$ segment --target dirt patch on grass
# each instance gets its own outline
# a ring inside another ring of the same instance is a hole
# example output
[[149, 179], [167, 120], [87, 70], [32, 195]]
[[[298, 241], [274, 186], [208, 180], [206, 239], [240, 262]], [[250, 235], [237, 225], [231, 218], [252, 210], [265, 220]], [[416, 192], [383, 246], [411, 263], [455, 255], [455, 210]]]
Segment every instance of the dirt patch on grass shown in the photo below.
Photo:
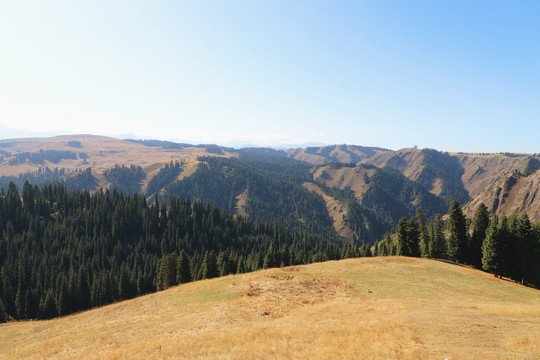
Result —
[[289, 274], [271, 274], [262, 278], [250, 279], [246, 282], [247, 289], [240, 300], [243, 311], [250, 313], [253, 318], [277, 318], [282, 317], [299, 307], [346, 299], [350, 297], [351, 286], [341, 280], [326, 277], [318, 278], [306, 278]]

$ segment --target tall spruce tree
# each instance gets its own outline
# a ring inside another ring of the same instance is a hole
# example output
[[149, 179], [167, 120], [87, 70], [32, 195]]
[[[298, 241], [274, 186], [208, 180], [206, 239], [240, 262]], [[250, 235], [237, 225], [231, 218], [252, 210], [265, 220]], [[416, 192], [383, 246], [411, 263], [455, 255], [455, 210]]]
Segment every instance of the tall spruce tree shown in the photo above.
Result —
[[524, 282], [524, 279], [529, 277], [529, 274], [531, 274], [540, 267], [535, 261], [535, 245], [536, 241], [533, 230], [527, 213], [523, 213], [518, 222], [517, 230], [518, 246], [519, 252], [517, 253], [516, 264], [516, 280]]
[[464, 263], [466, 262], [467, 248], [467, 231], [466, 220], [463, 214], [461, 206], [458, 201], [454, 200], [451, 204], [449, 212], [449, 217], [448, 221], [449, 229], [449, 234], [447, 251], [448, 259], [455, 262]]
[[427, 221], [424, 215], [422, 208], [418, 207], [416, 211], [416, 219], [418, 223], [419, 236], [420, 242], [419, 241], [420, 251], [420, 256], [425, 257], [429, 257], [429, 247], [430, 237], [427, 225]]
[[398, 224], [398, 232], [397, 251], [397, 255], [419, 257], [419, 235], [418, 226], [413, 217], [409, 220], [402, 218]]
[[498, 232], [499, 231], [501, 262], [501, 275], [509, 276], [511, 275], [512, 261], [512, 235], [507, 217], [503, 214], [500, 219]]
[[419, 227], [414, 218], [411, 218], [407, 224], [407, 243], [408, 251], [410, 255], [408, 256], [418, 257], [420, 256], [419, 241], [419, 236], [420, 234]]
[[182, 249], [178, 258], [177, 265], [177, 283], [180, 284], [186, 283], [191, 281], [192, 280], [190, 267], [190, 262], [186, 253], [183, 249]]
[[499, 220], [497, 216], [493, 216], [490, 222], [490, 224], [486, 232], [486, 236], [482, 247], [482, 251], [483, 255], [482, 260], [482, 268], [486, 271], [492, 273], [497, 276], [500, 276], [502, 272], [502, 246], [500, 237], [499, 226], [498, 227]]
[[442, 259], [446, 258], [447, 251], [446, 244], [446, 240], [444, 236], [443, 222], [442, 221], [441, 215], [437, 215], [434, 220], [434, 221], [430, 223], [430, 230], [429, 255], [430, 258]]
[[482, 268], [482, 247], [484, 240], [486, 236], [486, 232], [489, 225], [489, 215], [487, 207], [481, 202], [477, 207], [474, 215], [474, 219], [472, 225], [473, 231], [470, 240], [468, 250], [469, 248], [469, 255], [468, 257], [469, 263], [477, 268]]
[[208, 252], [207, 250], [203, 259], [201, 267], [201, 279], [207, 279], [214, 278], [218, 276], [217, 260], [216, 256], [213, 251]]
[[399, 220], [397, 231], [397, 238], [396, 255], [401, 256], [412, 256], [409, 252], [408, 241], [408, 233], [407, 231], [408, 223], [407, 219], [404, 217]]

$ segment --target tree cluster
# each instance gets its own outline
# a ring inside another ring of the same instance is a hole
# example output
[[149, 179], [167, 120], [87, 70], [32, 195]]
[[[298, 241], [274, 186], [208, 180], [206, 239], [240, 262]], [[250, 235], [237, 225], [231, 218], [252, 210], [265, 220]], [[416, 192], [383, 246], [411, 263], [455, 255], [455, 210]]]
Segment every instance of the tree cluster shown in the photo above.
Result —
[[508, 277], [514, 280], [540, 286], [540, 224], [531, 224], [527, 214], [506, 216], [490, 216], [486, 207], [483, 203], [478, 206], [472, 221], [468, 222], [464, 216], [460, 205], [457, 201], [453, 201], [450, 207], [448, 218], [445, 222], [438, 215], [433, 221], [426, 224], [422, 211], [418, 211], [416, 216], [409, 219], [403, 218], [399, 222], [394, 242], [389, 234], [384, 240], [376, 244], [374, 254], [379, 255], [391, 255], [420, 256], [432, 258], [445, 259], [479, 268], [496, 275]]
[[151, 180], [148, 182], [146, 194], [149, 197], [156, 194], [167, 185], [175, 180], [179, 175], [181, 171], [181, 167], [184, 161], [178, 162], [179, 161], [172, 162], [165, 164], [165, 166], [159, 170], [157, 174], [153, 176]]
[[111, 182], [111, 187], [124, 194], [131, 194], [140, 192], [141, 184], [142, 180], [146, 179], [146, 175], [143, 171], [141, 166], [130, 165], [129, 167], [124, 165], [120, 165], [116, 164], [113, 168], [108, 169], [104, 171], [104, 175], [107, 180]]
[[8, 162], [12, 166], [28, 162], [35, 164], [44, 164], [45, 160], [56, 164], [64, 159], [68, 159], [77, 160], [77, 153], [69, 151], [61, 150], [45, 150], [41, 149], [36, 152], [20, 152], [14, 155], [10, 158]]

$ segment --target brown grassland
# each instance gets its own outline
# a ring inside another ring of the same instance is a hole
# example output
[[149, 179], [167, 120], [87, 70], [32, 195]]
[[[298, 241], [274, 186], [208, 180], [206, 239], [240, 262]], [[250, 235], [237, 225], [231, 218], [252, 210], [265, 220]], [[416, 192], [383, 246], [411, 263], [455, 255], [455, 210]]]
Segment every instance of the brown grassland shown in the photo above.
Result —
[[0, 326], [0, 359], [171, 359], [178, 358], [203, 359], [442, 359], [540, 359], [540, 291], [498, 279], [479, 271], [434, 260], [393, 257], [354, 259], [283, 268], [190, 283], [161, 292], [54, 320], [7, 323]]

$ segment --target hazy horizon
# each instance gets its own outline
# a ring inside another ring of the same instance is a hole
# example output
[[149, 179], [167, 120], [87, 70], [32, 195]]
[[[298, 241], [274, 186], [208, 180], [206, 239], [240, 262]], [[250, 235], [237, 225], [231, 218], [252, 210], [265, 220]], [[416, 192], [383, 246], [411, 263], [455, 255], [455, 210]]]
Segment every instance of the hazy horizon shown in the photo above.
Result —
[[0, 46], [0, 138], [10, 138], [11, 128], [30, 134], [91, 134], [113, 136], [124, 134], [139, 138], [226, 145], [234, 143], [278, 147], [284, 144], [350, 144], [398, 149], [408, 147], [433, 148], [444, 151], [537, 153], [540, 128], [540, 27], [537, 17], [540, 12], [539, 2], [478, 1], [474, 2], [432, 1], [283, 1], [261, 2], [238, 1], [156, 2], [132, 1], [75, 3], [62, 1], [4, 3], [0, 17]]

